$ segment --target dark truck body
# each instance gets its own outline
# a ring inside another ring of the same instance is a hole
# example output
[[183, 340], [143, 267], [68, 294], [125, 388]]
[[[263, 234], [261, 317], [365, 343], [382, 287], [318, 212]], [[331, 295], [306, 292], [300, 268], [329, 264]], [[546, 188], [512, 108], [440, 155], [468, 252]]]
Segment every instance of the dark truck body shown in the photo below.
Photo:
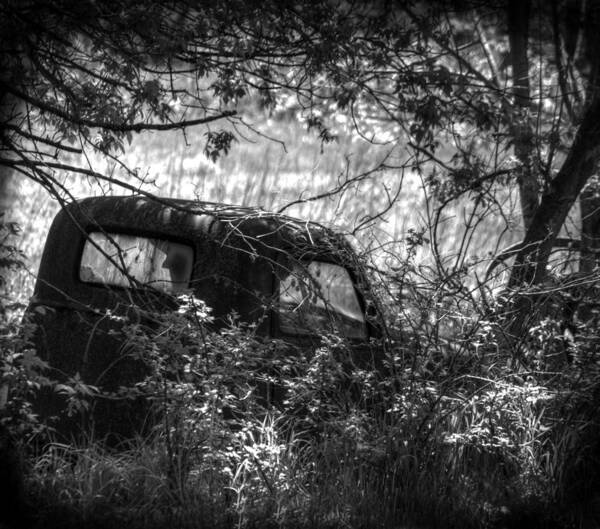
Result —
[[[69, 205], [58, 213], [49, 231], [29, 312], [37, 325], [36, 346], [40, 355], [51, 367], [50, 378], [62, 380], [77, 376], [85, 383], [110, 391], [138, 382], [143, 377], [140, 365], [125, 354], [119, 328], [123, 319], [140, 318], [139, 314], [176, 309], [178, 293], [191, 293], [211, 307], [216, 326], [223, 325], [233, 310], [242, 321], [255, 324], [257, 335], [284, 340], [300, 347], [318, 343], [323, 332], [336, 331], [346, 336], [358, 361], [373, 361], [370, 340], [381, 336], [380, 321], [367, 281], [349, 244], [338, 234], [319, 225], [254, 209], [182, 200], [159, 200], [132, 196], [87, 198]], [[121, 405], [117, 414], [113, 403], [101, 402], [94, 404], [93, 421], [96, 435], [129, 435], [132, 424], [140, 424], [139, 407]], [[52, 416], [64, 411], [65, 402], [53, 394], [40, 399], [38, 410], [42, 416]]]

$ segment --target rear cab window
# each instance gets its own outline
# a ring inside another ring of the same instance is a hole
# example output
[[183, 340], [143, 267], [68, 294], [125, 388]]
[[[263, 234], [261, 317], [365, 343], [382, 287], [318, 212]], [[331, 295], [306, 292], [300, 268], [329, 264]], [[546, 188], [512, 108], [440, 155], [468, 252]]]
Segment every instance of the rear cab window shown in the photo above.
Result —
[[279, 283], [279, 298], [278, 311], [279, 329], [282, 333], [290, 335], [313, 335], [322, 332], [338, 331], [345, 338], [367, 340], [367, 327], [364, 313], [351, 277], [347, 269], [337, 264], [315, 260], [308, 262], [294, 263], [286, 276]]
[[176, 294], [184, 292], [189, 286], [194, 260], [194, 252], [192, 246], [164, 239], [117, 233], [107, 233], [98, 231], [89, 233], [83, 249], [79, 270], [79, 278], [83, 283], [100, 284], [121, 287], [130, 287], [140, 285], [154, 288], [167, 293]]

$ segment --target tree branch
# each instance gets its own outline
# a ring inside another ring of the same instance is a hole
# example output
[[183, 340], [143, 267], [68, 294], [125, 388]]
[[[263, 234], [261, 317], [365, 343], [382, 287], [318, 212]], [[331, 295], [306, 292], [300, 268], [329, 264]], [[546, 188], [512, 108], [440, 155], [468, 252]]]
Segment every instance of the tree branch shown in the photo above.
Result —
[[1, 81], [0, 82], [0, 87], [7, 92], [36, 107], [43, 111], [50, 113], [66, 121], [80, 126], [84, 126], [117, 132], [165, 131], [205, 124], [236, 115], [236, 111], [225, 111], [217, 115], [191, 120], [187, 120], [169, 123], [136, 123], [128, 124], [124, 122], [119, 124], [111, 121], [95, 121], [80, 117], [44, 102], [25, 93]]
[[10, 130], [12, 130], [18, 134], [32, 141], [38, 141], [40, 142], [64, 151], [79, 154], [83, 153], [82, 149], [71, 147], [59, 142], [55, 141], [36, 135], [30, 133], [12, 124], [3, 124], [3, 128]]

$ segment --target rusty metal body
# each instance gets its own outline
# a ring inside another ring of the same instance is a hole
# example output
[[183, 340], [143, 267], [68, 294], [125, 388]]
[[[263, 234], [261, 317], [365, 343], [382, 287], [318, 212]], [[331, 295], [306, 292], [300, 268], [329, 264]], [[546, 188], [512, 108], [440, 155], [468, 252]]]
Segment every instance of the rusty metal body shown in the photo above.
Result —
[[[53, 378], [64, 379], [78, 375], [83, 382], [110, 391], [141, 380], [140, 365], [123, 354], [119, 325], [120, 318], [139, 317], [140, 312], [172, 310], [177, 306], [174, 293], [132, 279], [126, 286], [115, 280], [95, 279], [95, 273], [104, 273], [104, 269], [121, 265], [126, 268], [144, 255], [140, 249], [134, 258], [126, 255], [127, 249], [113, 253], [109, 264], [107, 250], [116, 239], [142, 241], [145, 247], [162, 248], [162, 269], [173, 261], [165, 245], [179, 253], [182, 271], [186, 273], [186, 259], [190, 262], [188, 276], [175, 282], [211, 307], [216, 326], [224, 323], [231, 312], [235, 311], [242, 321], [255, 324], [258, 335], [286, 340], [300, 346], [318, 341], [321, 329], [310, 329], [310, 321], [304, 328], [300, 323], [284, 324], [279, 306], [282, 286], [297, 263], [345, 274], [356, 299], [350, 309], [340, 309], [339, 320], [344, 318], [349, 340], [359, 350], [363, 350], [370, 339], [380, 335], [379, 321], [366, 279], [359, 267], [356, 254], [340, 235], [319, 225], [254, 209], [182, 200], [159, 201], [134, 196], [89, 198], [70, 204], [57, 215], [48, 234], [34, 293], [29, 310], [38, 326], [36, 345], [41, 356], [51, 365]], [[126, 433], [129, 424], [139, 419], [135, 405], [121, 409], [117, 418], [110, 408], [99, 405], [94, 420], [98, 435]], [[56, 414], [61, 404], [47, 398], [40, 411], [44, 415]], [[167, 281], [161, 275], [155, 284], [165, 285]], [[93, 253], [89, 267], [81, 264]], [[328, 296], [335, 296], [335, 280]]]

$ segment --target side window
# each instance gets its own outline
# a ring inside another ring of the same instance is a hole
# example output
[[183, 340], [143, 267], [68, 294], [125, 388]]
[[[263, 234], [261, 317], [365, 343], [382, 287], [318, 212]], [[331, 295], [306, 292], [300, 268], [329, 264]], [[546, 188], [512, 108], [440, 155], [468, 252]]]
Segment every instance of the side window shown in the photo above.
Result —
[[279, 282], [279, 314], [280, 330], [286, 334], [305, 335], [335, 329], [348, 338], [367, 339], [365, 316], [362, 310], [350, 275], [344, 267], [329, 262], [313, 261], [306, 265], [294, 264], [289, 274]]
[[125, 287], [132, 286], [128, 275], [142, 284], [173, 294], [179, 293], [188, 287], [193, 265], [193, 250], [191, 246], [166, 240], [114, 233], [91, 232], [85, 244], [80, 264], [79, 275], [80, 280], [87, 283], [97, 283]]

